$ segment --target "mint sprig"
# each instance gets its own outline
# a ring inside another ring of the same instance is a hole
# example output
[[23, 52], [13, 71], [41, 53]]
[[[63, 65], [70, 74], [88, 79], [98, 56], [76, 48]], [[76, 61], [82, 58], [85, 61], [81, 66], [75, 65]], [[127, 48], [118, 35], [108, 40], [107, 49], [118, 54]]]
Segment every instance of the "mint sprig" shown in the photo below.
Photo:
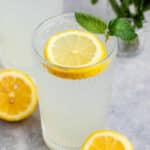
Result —
[[[75, 13], [75, 17], [78, 23], [87, 30], [93, 33], [106, 33], [106, 35], [109, 35], [118, 37], [122, 39], [122, 40], [129, 41], [134, 40], [137, 36], [134, 29], [127, 19], [121, 18], [116, 18], [109, 21], [108, 25], [102, 20], [99, 18], [88, 14], [77, 12]], [[107, 30], [107, 34], [106, 32]]]
[[99, 18], [88, 14], [77, 12], [75, 13], [75, 17], [78, 23], [87, 30], [93, 33], [105, 33], [105, 31], [107, 28], [107, 24]]
[[134, 39], [138, 36], [137, 35], [134, 30], [134, 29], [131, 25], [127, 19], [121, 18], [118, 18], [111, 20], [109, 23], [108, 27], [109, 31], [109, 35], [111, 35], [119, 37], [123, 40], [129, 41]]

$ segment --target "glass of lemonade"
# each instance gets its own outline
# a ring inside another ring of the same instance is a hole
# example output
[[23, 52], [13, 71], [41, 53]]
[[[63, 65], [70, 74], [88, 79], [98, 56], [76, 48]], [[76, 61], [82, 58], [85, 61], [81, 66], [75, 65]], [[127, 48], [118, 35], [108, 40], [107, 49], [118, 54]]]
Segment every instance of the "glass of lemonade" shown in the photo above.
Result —
[[[33, 40], [33, 46], [35, 58], [35, 76], [37, 81], [39, 96], [39, 101], [43, 136], [46, 143], [50, 148], [57, 150], [78, 150], [87, 136], [93, 131], [106, 128], [107, 114], [111, 97], [114, 60], [117, 48], [117, 40], [111, 36], [107, 42], [105, 42], [105, 35], [94, 35], [84, 30], [76, 21], [73, 13], [65, 14], [48, 19], [42, 22], [35, 30]], [[86, 56], [94, 57], [90, 54], [97, 48], [93, 47], [89, 48], [91, 40], [98, 42], [99, 38], [101, 42], [101, 48], [105, 49], [105, 56], [103, 59], [87, 64], [82, 63], [83, 61], [87, 61]], [[46, 58], [47, 48], [50, 48], [49, 43], [55, 39], [55, 43], [53, 47], [53, 54], [59, 56], [52, 59], [60, 58], [60, 64], [53, 61], [49, 61]], [[61, 33], [76, 33], [82, 37], [69, 37], [69, 40], [64, 40], [60, 41], [56, 38], [64, 34]], [[81, 52], [82, 50], [82, 55], [77, 55]], [[80, 47], [84, 47], [88, 50], [83, 49]], [[89, 39], [85, 38], [89, 35]], [[74, 46], [76, 48], [72, 50]]]

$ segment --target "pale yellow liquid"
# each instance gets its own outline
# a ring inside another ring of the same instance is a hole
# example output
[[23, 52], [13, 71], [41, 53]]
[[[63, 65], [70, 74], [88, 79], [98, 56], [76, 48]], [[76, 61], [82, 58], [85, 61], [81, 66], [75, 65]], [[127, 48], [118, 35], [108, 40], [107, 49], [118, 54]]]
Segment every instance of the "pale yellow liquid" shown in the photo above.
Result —
[[71, 149], [79, 149], [86, 137], [92, 132], [99, 129], [105, 129], [106, 127], [107, 113], [110, 99], [111, 95], [111, 89], [112, 71], [113, 63], [111, 63], [107, 69], [102, 73], [97, 75], [97, 76], [86, 79], [78, 80], [63, 79], [55, 76], [48, 73], [46, 69], [41, 66], [41, 68], [37, 68], [37, 73], [36, 73], [38, 85], [39, 94], [40, 108], [42, 123], [43, 135], [46, 142], [48, 146], [57, 150], [58, 149], [70, 150]]

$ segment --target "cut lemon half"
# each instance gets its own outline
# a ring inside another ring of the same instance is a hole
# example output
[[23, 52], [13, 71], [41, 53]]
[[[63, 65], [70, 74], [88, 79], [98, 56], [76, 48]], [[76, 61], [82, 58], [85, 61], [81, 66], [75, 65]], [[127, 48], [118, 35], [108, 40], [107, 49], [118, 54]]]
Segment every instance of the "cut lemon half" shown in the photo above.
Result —
[[23, 72], [19, 70], [13, 69], [5, 69], [0, 71], [0, 119], [2, 119], [8, 121], [18, 121], [28, 117], [28, 116], [32, 114], [32, 113], [35, 109], [37, 104], [37, 92], [36, 87], [30, 76]]
[[101, 131], [96, 131], [89, 136], [85, 141], [85, 142], [81, 148], [81, 150], [133, 150], [133, 146], [132, 145], [127, 138], [123, 135], [114, 131], [108, 130], [99, 130]]
[[[102, 42], [93, 34], [85, 31], [77, 30], [68, 30], [63, 32], [57, 33], [48, 39], [44, 51], [44, 56], [47, 61], [57, 66], [44, 65], [48, 70], [57, 76], [67, 78], [77, 79], [84, 78], [91, 76], [92, 76], [105, 69], [107, 65], [106, 64], [101, 66], [101, 67], [95, 64], [103, 60], [107, 56], [107, 52]], [[92, 64], [93, 66], [95, 65], [95, 67], [91, 69]], [[63, 67], [67, 69], [63, 69], [63, 68]]]

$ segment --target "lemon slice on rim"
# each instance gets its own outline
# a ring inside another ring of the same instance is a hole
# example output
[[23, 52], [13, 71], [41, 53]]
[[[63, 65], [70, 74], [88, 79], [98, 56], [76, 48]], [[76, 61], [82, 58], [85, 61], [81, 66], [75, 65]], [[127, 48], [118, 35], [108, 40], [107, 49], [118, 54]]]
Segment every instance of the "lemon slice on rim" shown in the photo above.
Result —
[[[49, 65], [46, 65], [46, 68], [51, 72], [57, 76], [67, 78], [77, 79], [89, 77], [95, 75], [99, 72], [105, 69], [107, 65], [98, 66], [94, 65], [104, 59], [107, 55], [107, 52], [102, 42], [93, 34], [85, 31], [77, 30], [68, 30], [66, 31], [54, 34], [53, 36], [49, 38], [46, 44], [44, 51], [44, 56], [47, 61], [60, 67], [53, 67]], [[61, 69], [61, 67], [63, 67], [67, 68], [67, 70]]]
[[123, 135], [114, 131], [108, 130], [99, 130], [101, 131], [96, 131], [89, 136], [85, 141], [82, 147], [81, 146], [81, 150], [133, 150], [133, 147], [129, 140]]
[[65, 31], [57, 34], [51, 37], [48, 41], [45, 48], [45, 58], [49, 61], [55, 64], [66, 67], [81, 67], [88, 66], [101, 60], [105, 58], [106, 56], [106, 50], [101, 41], [94, 35], [88, 32], [77, 30], [68, 30], [70, 31]]
[[28, 116], [32, 114], [32, 113], [35, 109], [37, 105], [37, 92], [36, 87], [30, 76], [25, 73], [22, 71], [14, 69], [4, 69], [0, 71], [0, 119], [2, 119], [8, 121], [18, 121], [28, 117]]

